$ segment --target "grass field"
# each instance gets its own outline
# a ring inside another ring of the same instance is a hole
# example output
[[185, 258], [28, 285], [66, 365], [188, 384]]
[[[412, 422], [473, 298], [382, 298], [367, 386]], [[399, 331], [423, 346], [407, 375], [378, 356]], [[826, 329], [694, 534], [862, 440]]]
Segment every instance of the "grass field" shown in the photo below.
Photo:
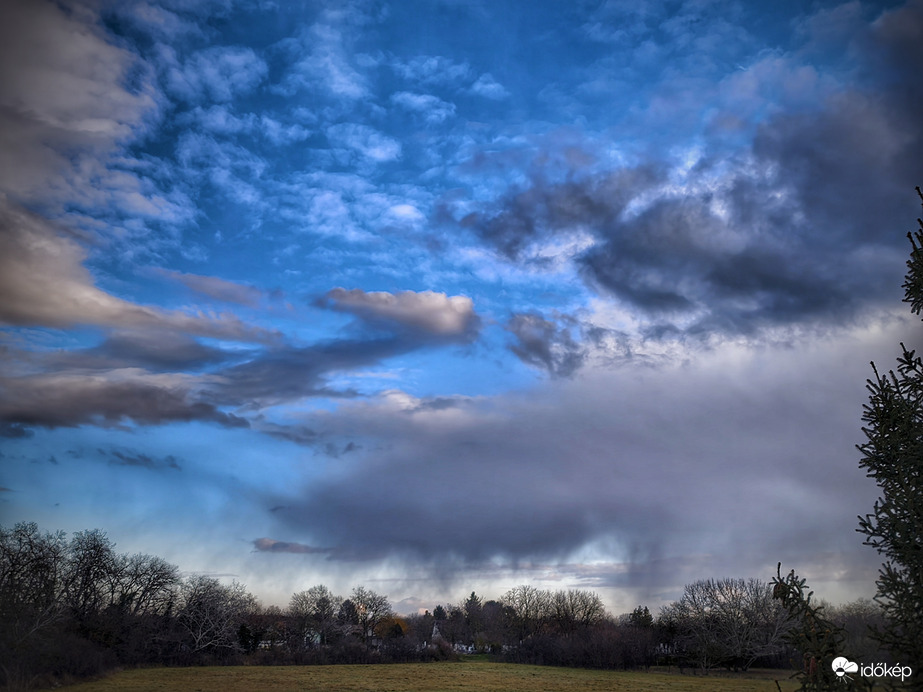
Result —
[[[421, 664], [311, 666], [252, 666], [138, 669], [122, 671], [102, 680], [67, 687], [71, 692], [259, 692], [263, 690], [274, 692], [635, 692], [656, 692], [674, 690], [681, 692], [770, 692], [778, 689], [771, 678], [700, 676], [654, 673], [597, 671], [471, 661]], [[779, 672], [783, 692], [790, 692], [797, 687], [784, 670]]]

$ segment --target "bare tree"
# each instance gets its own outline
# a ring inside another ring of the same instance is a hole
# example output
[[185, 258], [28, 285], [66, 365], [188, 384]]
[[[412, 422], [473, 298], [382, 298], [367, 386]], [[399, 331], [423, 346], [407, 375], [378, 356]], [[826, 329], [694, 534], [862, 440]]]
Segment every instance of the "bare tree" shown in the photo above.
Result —
[[336, 618], [343, 600], [340, 596], [335, 596], [325, 585], [316, 585], [307, 590], [294, 594], [291, 599], [288, 610], [289, 614], [295, 618], [301, 633], [303, 644], [309, 640], [314, 641], [322, 645], [327, 644], [331, 634], [334, 630], [336, 625]]
[[199, 652], [209, 650], [237, 650], [239, 646], [237, 639], [237, 630], [247, 612], [257, 607], [255, 598], [247, 592], [244, 586], [235, 581], [229, 586], [222, 585], [218, 580], [210, 577], [200, 575], [188, 578], [181, 585], [181, 606], [178, 619], [181, 626], [188, 636], [191, 652]]
[[548, 601], [549, 617], [555, 628], [560, 634], [569, 635], [580, 629], [586, 629], [602, 621], [605, 617], [606, 613], [603, 603], [596, 593], [579, 590], [571, 589], [557, 591], [547, 597]]
[[538, 632], [541, 628], [545, 619], [550, 614], [550, 593], [528, 585], [520, 585], [507, 592], [502, 598], [502, 604], [510, 607], [514, 615], [513, 627], [518, 640], [521, 641]]
[[172, 608], [177, 597], [176, 587], [179, 583], [178, 568], [157, 556], [136, 554], [130, 556], [124, 555], [117, 558], [118, 587], [117, 604], [124, 613], [133, 616], [160, 615], [168, 613]]
[[68, 547], [67, 568], [64, 585], [64, 600], [74, 616], [80, 619], [86, 618], [98, 613], [109, 605], [114, 603], [120, 577], [118, 557], [114, 551], [114, 546], [106, 534], [97, 529], [74, 533]]
[[57, 625], [63, 617], [62, 594], [66, 564], [66, 538], [63, 532], [41, 534], [36, 523], [18, 523], [10, 530], [0, 527], [0, 674], [0, 683], [10, 687], [27, 684], [33, 664], [30, 660], [42, 641], [52, 639]]
[[781, 649], [783, 637], [789, 625], [788, 612], [772, 599], [771, 586], [758, 580], [726, 579], [717, 580], [709, 579], [687, 585], [680, 600], [662, 609], [660, 621], [675, 632], [675, 643], [688, 658], [704, 671], [719, 665], [746, 670], [760, 657], [775, 654]]
[[387, 598], [361, 586], [354, 588], [351, 594], [351, 600], [355, 608], [357, 623], [364, 641], [368, 642], [373, 633], [375, 628], [381, 620], [392, 615], [392, 610]]

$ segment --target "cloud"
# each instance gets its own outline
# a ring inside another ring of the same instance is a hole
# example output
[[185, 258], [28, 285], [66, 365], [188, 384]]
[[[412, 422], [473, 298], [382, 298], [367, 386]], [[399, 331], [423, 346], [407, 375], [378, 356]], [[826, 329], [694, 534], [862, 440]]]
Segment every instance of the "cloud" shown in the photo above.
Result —
[[370, 93], [366, 79], [354, 66], [355, 59], [350, 48], [350, 38], [346, 33], [342, 15], [337, 16], [335, 12], [325, 12], [321, 20], [301, 32], [297, 38], [281, 42], [281, 47], [296, 60], [275, 90], [289, 97], [302, 89], [351, 102], [364, 98]]
[[[863, 88], [823, 85], [818, 105], [764, 112], [768, 97], [746, 107], [764, 117], [754, 128], [750, 148], [727, 152], [719, 136], [707, 146], [608, 170], [574, 168], [560, 179], [549, 178], [540, 167], [524, 168], [525, 181], [469, 213], [459, 204], [458, 221], [513, 262], [527, 262], [533, 248], [576, 232], [588, 235], [592, 241], [572, 259], [590, 288], [630, 308], [648, 324], [648, 336], [664, 333], [746, 335], [781, 326], [844, 322], [893, 297], [904, 248], [902, 229], [913, 201], [911, 181], [923, 179], [923, 163], [917, 153], [923, 143], [923, 126], [918, 116], [923, 90], [905, 66], [921, 59], [920, 47], [893, 28], [892, 15], [886, 12], [863, 40], [862, 60], [869, 77]], [[921, 24], [919, 7], [909, 5], [900, 10], [904, 27]], [[779, 66], [766, 64], [750, 77], [778, 82]], [[782, 100], [791, 105], [803, 98], [793, 92]], [[553, 154], [539, 150], [535, 161], [543, 161]], [[797, 74], [798, 67], [785, 64], [783, 72]]]
[[341, 123], [327, 128], [327, 135], [334, 144], [340, 144], [358, 153], [367, 160], [377, 163], [382, 163], [395, 160], [401, 157], [402, 148], [399, 142], [386, 136], [366, 125], [355, 123]]
[[3, 420], [0, 424], [0, 437], [14, 439], [19, 439], [32, 437], [34, 435], [34, 431], [18, 423], [11, 423]]
[[429, 124], [439, 124], [455, 115], [455, 105], [430, 94], [421, 94], [402, 91], [394, 94], [390, 97], [391, 102], [409, 111], [420, 114], [424, 121]]
[[245, 206], [259, 209], [264, 203], [260, 179], [268, 165], [265, 160], [248, 149], [226, 141], [220, 141], [210, 136], [192, 132], [185, 132], [180, 136], [177, 146], [177, 158], [187, 177], [199, 184], [203, 176], [219, 190], [226, 194], [228, 198]]
[[254, 548], [258, 552], [281, 553], [310, 554], [317, 554], [330, 553], [329, 549], [314, 547], [298, 543], [279, 541], [264, 537], [253, 541]]
[[169, 279], [177, 281], [196, 293], [221, 301], [234, 303], [251, 307], [255, 307], [263, 296], [263, 291], [256, 287], [216, 277], [193, 274], [158, 268], [154, 272]]
[[423, 85], [456, 85], [470, 78], [471, 68], [467, 62], [456, 62], [449, 58], [442, 56], [431, 56], [421, 55], [405, 61], [393, 60], [391, 66], [397, 75], [416, 84]]
[[87, 254], [74, 238], [59, 232], [47, 221], [0, 198], [0, 322], [13, 325], [38, 325], [62, 327], [82, 324], [129, 329], [167, 329], [216, 338], [246, 341], [269, 342], [278, 338], [272, 333], [246, 325], [238, 318], [230, 314], [209, 315], [175, 311], [167, 311], [126, 301], [96, 287], [92, 277], [82, 264]]
[[177, 121], [183, 125], [193, 124], [211, 134], [228, 135], [252, 132], [256, 127], [257, 121], [254, 115], [248, 113], [241, 117], [233, 113], [231, 109], [225, 104], [214, 104], [206, 108], [199, 106], [178, 116]]
[[360, 289], [335, 288], [327, 293], [322, 303], [333, 309], [351, 313], [372, 324], [408, 331], [433, 337], [449, 339], [471, 339], [477, 332], [480, 320], [474, 310], [473, 302], [467, 296], [452, 296], [428, 290], [420, 292], [406, 291], [398, 293], [378, 292], [366, 292]]
[[221, 411], [218, 407], [199, 398], [194, 391], [196, 382], [194, 377], [172, 374], [156, 375], [133, 369], [124, 369], [89, 375], [74, 373], [52, 373], [0, 378], [0, 420], [15, 425], [52, 428], [91, 425], [106, 427], [119, 427], [131, 422], [143, 425], [157, 425], [169, 422], [184, 422], [199, 421], [216, 423], [226, 427], [249, 427], [248, 421], [235, 415]]
[[[136, 175], [126, 184], [126, 173], [106, 167], [121, 145], [149, 131], [159, 115], [158, 97], [150, 71], [131, 52], [108, 41], [91, 4], [70, 4], [66, 10], [61, 4], [41, 0], [13, 0], [0, 5], [0, 153], [0, 186], [11, 199], [54, 208], [75, 204], [116, 203], [125, 208], [137, 207], [141, 196], [155, 206], [164, 206], [152, 191], [141, 186]], [[95, 190], [89, 190], [85, 184], [89, 175], [95, 179]]]
[[107, 450], [99, 449], [99, 453], [108, 458], [110, 464], [120, 466], [139, 467], [154, 470], [164, 468], [166, 469], [181, 470], [178, 460], [172, 455], [161, 458], [139, 452], [114, 449]]
[[[290, 421], [283, 424], [264, 418], [262, 410], [311, 397], [348, 399], [357, 395], [354, 390], [331, 387], [327, 381], [328, 375], [375, 365], [384, 359], [404, 354], [431, 342], [412, 331], [382, 338], [344, 339], [323, 342], [304, 347], [280, 344], [253, 351], [222, 352], [173, 334], [117, 333], [95, 348], [28, 357], [20, 369], [22, 374], [0, 378], [0, 421], [7, 436], [21, 437], [31, 435], [31, 427], [57, 428], [84, 425], [114, 427], [200, 421], [231, 428], [246, 427], [300, 444], [317, 444], [318, 438], [310, 428]], [[203, 374], [190, 374], [194, 370], [216, 365]], [[459, 339], [460, 334], [440, 334], [440, 338]]]
[[215, 46], [196, 52], [180, 65], [172, 49], [162, 46], [159, 58], [165, 69], [167, 89], [173, 94], [193, 103], [208, 102], [227, 103], [237, 96], [249, 93], [267, 77], [268, 69], [266, 63], [250, 48], [231, 46]]
[[[219, 370], [204, 390], [209, 400], [250, 410], [256, 410], [308, 397], [350, 398], [357, 395], [355, 391], [334, 389], [326, 383], [328, 373], [352, 370], [373, 365], [386, 358], [406, 353], [421, 345], [410, 339], [389, 336], [384, 338], [332, 340], [305, 347], [283, 346], [272, 348], [249, 359], [245, 362]], [[264, 425], [266, 432], [283, 438], [287, 433], [276, 426]], [[304, 438], [304, 432], [296, 429], [291, 433], [296, 438]]]
[[475, 94], [493, 100], [503, 100], [509, 96], [509, 92], [498, 82], [493, 77], [490, 73], [485, 73], [478, 78], [470, 87], [470, 91]]
[[101, 344], [89, 348], [59, 351], [33, 358], [33, 363], [48, 370], [80, 369], [85, 372], [94, 370], [102, 372], [115, 369], [140, 368], [157, 371], [189, 371], [247, 356], [247, 351], [228, 352], [201, 343], [188, 335], [166, 329], [142, 329], [138, 330], [118, 330], [107, 335]]
[[311, 131], [307, 129], [298, 123], [286, 124], [265, 115], [260, 118], [260, 131], [262, 135], [276, 146], [282, 146], [291, 144], [305, 140], [311, 135]]
[[583, 363], [586, 357], [586, 349], [573, 339], [570, 333], [573, 324], [566, 324], [574, 321], [564, 319], [565, 326], [560, 327], [555, 322], [548, 320], [536, 313], [520, 313], [512, 316], [507, 325], [507, 329], [516, 337], [516, 343], [510, 346], [511, 351], [523, 362], [542, 369], [555, 376], [568, 376], [574, 373]]
[[682, 585], [668, 570], [672, 557], [684, 562], [705, 554], [716, 564], [736, 564], [736, 569], [765, 569], [777, 559], [787, 561], [823, 550], [845, 554], [857, 549], [852, 534], [856, 507], [869, 505], [875, 492], [855, 463], [853, 440], [842, 437], [844, 428], [859, 432], [855, 402], [860, 400], [868, 345], [859, 332], [811, 347], [803, 360], [793, 362], [787, 346], [754, 354], [728, 344], [691, 362], [670, 367], [587, 371], [582, 378], [552, 380], [530, 392], [447, 402], [435, 408], [398, 391], [370, 401], [355, 401], [307, 421], [330, 441], [361, 440], [363, 446], [330, 476], [314, 479], [299, 492], [267, 494], [265, 507], [285, 506], [272, 516], [287, 533], [308, 544], [330, 546], [339, 557], [370, 559], [400, 558], [434, 571], [487, 564], [565, 563], [577, 557], [621, 563], [634, 572], [623, 583], [643, 583], [645, 570], [659, 584]]

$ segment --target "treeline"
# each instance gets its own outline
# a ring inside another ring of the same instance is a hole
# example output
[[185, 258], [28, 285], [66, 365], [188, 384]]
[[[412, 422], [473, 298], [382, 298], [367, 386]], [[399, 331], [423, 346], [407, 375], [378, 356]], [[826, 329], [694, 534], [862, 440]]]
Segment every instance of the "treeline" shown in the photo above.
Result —
[[[801, 656], [785, 640], [792, 625], [780, 603], [772, 599], [769, 585], [757, 580], [707, 580], [686, 586], [682, 599], [662, 609], [656, 618], [643, 605], [616, 619], [607, 613], [598, 594], [579, 590], [546, 591], [525, 585], [509, 590], [501, 599], [484, 601], [473, 592], [459, 604], [438, 605], [431, 611], [404, 617], [396, 615], [386, 597], [359, 585], [344, 598], [321, 584], [294, 594], [286, 608], [264, 607], [239, 583], [224, 584], [209, 576], [181, 576], [177, 567], [156, 556], [120, 554], [102, 531], [42, 533], [35, 523], [21, 523], [10, 529], [0, 527], [0, 683], [7, 689], [22, 689], [93, 676], [117, 667], [145, 665], [388, 663], [453, 659], [460, 653], [484, 652], [509, 662], [616, 669], [645, 668], [655, 664], [694, 668], [704, 673], [715, 667], [744, 670], [754, 665], [786, 667]], [[877, 608], [870, 601], [827, 611], [851, 633], [853, 652], [872, 648], [865, 635], [867, 625], [881, 619]]]

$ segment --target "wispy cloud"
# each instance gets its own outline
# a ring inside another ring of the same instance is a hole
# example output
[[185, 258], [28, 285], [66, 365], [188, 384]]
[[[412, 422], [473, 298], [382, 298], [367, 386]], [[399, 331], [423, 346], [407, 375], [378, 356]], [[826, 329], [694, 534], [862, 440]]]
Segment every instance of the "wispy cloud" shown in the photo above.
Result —
[[87, 253], [76, 240], [58, 231], [44, 219], [0, 199], [0, 298], [0, 321], [14, 325], [44, 325], [58, 327], [79, 324], [126, 328], [163, 328], [205, 336], [235, 340], [265, 342], [276, 340], [276, 336], [266, 330], [249, 326], [233, 315], [168, 311], [123, 300], [98, 288], [91, 274], [83, 265]]
[[298, 543], [280, 541], [265, 537], [253, 540], [254, 549], [259, 552], [280, 553], [309, 554], [322, 554], [329, 553], [331, 549], [320, 548]]
[[155, 272], [169, 279], [177, 281], [196, 293], [224, 302], [228, 302], [248, 306], [256, 306], [264, 295], [264, 292], [256, 287], [216, 277], [179, 272], [160, 268], [156, 268]]
[[229, 427], [248, 427], [246, 419], [225, 412], [197, 396], [195, 378], [172, 374], [152, 374], [132, 369], [124, 369], [88, 376], [75, 373], [52, 373], [0, 378], [0, 390], [3, 402], [0, 406], [0, 420], [20, 426], [54, 428], [90, 425], [105, 427], [128, 426], [131, 422], [142, 425], [157, 425], [169, 422], [206, 421]]
[[114, 449], [99, 449], [98, 452], [103, 456], [108, 459], [110, 464], [118, 466], [134, 467], [143, 468], [151, 470], [164, 469], [181, 470], [178, 460], [172, 455], [160, 458], [147, 454], [135, 451]]

